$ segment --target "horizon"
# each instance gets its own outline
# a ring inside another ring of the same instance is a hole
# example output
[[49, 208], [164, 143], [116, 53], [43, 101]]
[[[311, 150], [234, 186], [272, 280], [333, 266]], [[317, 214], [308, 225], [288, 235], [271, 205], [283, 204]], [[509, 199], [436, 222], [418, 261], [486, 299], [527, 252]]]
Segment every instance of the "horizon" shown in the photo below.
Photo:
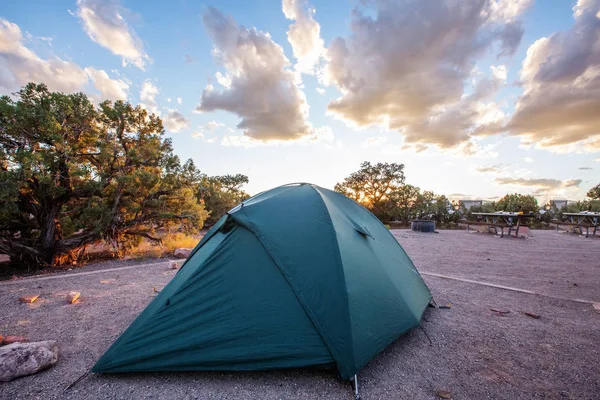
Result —
[[212, 175], [243, 173], [251, 179], [244, 189], [252, 195], [289, 182], [309, 182], [331, 189], [366, 161], [404, 163], [406, 183], [457, 199], [496, 200], [508, 193], [533, 194], [541, 204], [550, 199], [580, 201], [597, 182], [600, 154], [600, 98], [596, 82], [600, 80], [599, 30], [600, 0], [587, 0], [546, 3], [523, 0], [480, 1], [428, 7], [421, 2], [374, 3], [285, 0], [248, 5], [240, 1], [221, 2], [216, 8], [209, 3], [180, 3], [159, 8], [136, 1], [71, 0], [48, 3], [40, 0], [7, 4], [0, 12], [0, 95], [11, 94], [29, 81], [44, 82], [50, 90], [68, 92], [82, 91], [94, 99], [127, 100], [161, 116], [176, 153], [183, 160], [191, 158], [202, 172]]

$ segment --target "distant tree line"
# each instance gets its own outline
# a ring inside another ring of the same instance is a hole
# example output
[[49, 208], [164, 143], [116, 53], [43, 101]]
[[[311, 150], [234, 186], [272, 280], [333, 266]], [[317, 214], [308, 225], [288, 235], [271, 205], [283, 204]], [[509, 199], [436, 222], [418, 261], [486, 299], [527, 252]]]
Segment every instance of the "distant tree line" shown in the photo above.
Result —
[[405, 183], [404, 165], [396, 163], [377, 163], [363, 162], [358, 171], [352, 173], [341, 182], [335, 185], [335, 190], [359, 202], [372, 212], [382, 221], [388, 223], [398, 222], [403, 225], [408, 225], [411, 219], [426, 219], [435, 220], [439, 226], [449, 228], [457, 226], [461, 219], [472, 219], [475, 212], [488, 212], [507, 211], [533, 213], [536, 217], [533, 221], [534, 227], [542, 227], [546, 226], [555, 219], [562, 219], [564, 212], [600, 211], [600, 184], [590, 190], [587, 194], [588, 199], [574, 203], [570, 203], [560, 209], [553, 203], [540, 206], [534, 196], [515, 193], [506, 195], [499, 200], [469, 207], [457, 201], [450, 201], [446, 196], [437, 194], [431, 191], [423, 191], [419, 188]]
[[0, 96], [0, 253], [8, 254], [13, 262], [30, 269], [76, 262], [84, 256], [88, 245], [103, 240], [119, 248], [143, 239], [160, 242], [159, 231], [174, 228], [195, 234], [206, 223], [211, 223], [248, 195], [241, 189], [249, 178], [241, 174], [210, 177], [200, 172], [191, 160], [184, 163], [173, 153], [171, 140], [165, 137], [161, 119], [142, 108], [123, 101], [104, 101], [96, 108], [84, 93], [68, 94], [50, 92], [44, 84], [29, 83], [13, 97]]

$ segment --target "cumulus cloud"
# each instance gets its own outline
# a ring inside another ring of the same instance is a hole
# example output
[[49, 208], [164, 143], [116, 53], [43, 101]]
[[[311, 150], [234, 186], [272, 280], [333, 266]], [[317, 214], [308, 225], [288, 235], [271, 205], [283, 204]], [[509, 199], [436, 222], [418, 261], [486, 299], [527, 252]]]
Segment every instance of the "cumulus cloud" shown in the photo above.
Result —
[[151, 61], [149, 56], [145, 52], [141, 41], [127, 22], [123, 16], [130, 12], [122, 6], [119, 0], [77, 0], [78, 9], [76, 14], [81, 20], [85, 31], [92, 40], [111, 51], [114, 54], [121, 57], [123, 65], [132, 64], [143, 70], [147, 62]]
[[183, 114], [176, 110], [170, 110], [167, 114], [163, 119], [163, 123], [165, 127], [168, 131], [177, 132], [181, 130], [189, 127], [190, 123]]
[[287, 33], [288, 40], [292, 47], [293, 53], [297, 61], [295, 68], [298, 72], [310, 74], [315, 72], [315, 68], [324, 54], [324, 42], [320, 35], [320, 24], [312, 17], [315, 13], [315, 9], [309, 5], [305, 0], [282, 0], [282, 9], [286, 18], [295, 22], [291, 24]]
[[84, 70], [88, 76], [100, 93], [102, 99], [114, 101], [119, 100], [126, 100], [128, 96], [129, 85], [121, 79], [111, 79], [104, 70], [100, 70], [90, 67], [86, 67]]
[[203, 16], [203, 22], [214, 43], [213, 54], [217, 62], [225, 68], [225, 74], [216, 75], [222, 90], [215, 89], [212, 85], [208, 85], [202, 93], [200, 104], [196, 108], [197, 112], [224, 110], [237, 114], [243, 119], [237, 126], [249, 140], [267, 141], [276, 140], [295, 140], [312, 134], [312, 126], [307, 122], [308, 106], [305, 95], [298, 87], [289, 61], [284, 54], [283, 49], [271, 39], [270, 35], [255, 28], [249, 29], [238, 25], [231, 16], [226, 16], [213, 7], [208, 7]]
[[177, 97], [177, 99], [176, 99], [178, 104], [182, 104], [182, 98], [181, 97]]
[[151, 113], [155, 114], [160, 115], [157, 104], [156, 99], [157, 94], [159, 93], [159, 89], [148, 78], [142, 85], [140, 93], [140, 100], [143, 102], [139, 104], [146, 109]]
[[326, 51], [327, 62], [322, 82], [338, 87], [342, 95], [330, 103], [328, 109], [330, 113], [352, 124], [360, 126], [383, 124], [404, 134], [406, 143], [434, 144], [440, 147], [453, 147], [468, 140], [473, 135], [488, 135], [498, 132], [504, 124], [505, 115], [493, 101], [493, 95], [505, 84], [506, 68], [502, 66], [494, 67], [490, 77], [479, 77], [472, 87], [468, 84], [473, 77], [473, 65], [481, 56], [497, 48], [498, 55], [514, 53], [522, 37], [523, 29], [517, 18], [528, 5], [529, 1], [487, 0], [437, 2], [435, 8], [427, 1], [390, 2], [386, 1], [365, 2], [367, 9], [358, 8], [353, 11], [351, 24], [352, 34], [346, 38], [336, 37]]
[[570, 29], [538, 40], [530, 46], [522, 66], [521, 78], [524, 91], [517, 103], [515, 111], [507, 127], [510, 133], [521, 136], [525, 143], [536, 143], [538, 147], [554, 149], [566, 148], [566, 151], [594, 152], [600, 150], [600, 71], [600, 0], [579, 0], [573, 9], [574, 23]]
[[129, 86], [125, 81], [118, 79], [111, 79], [105, 71], [90, 67], [82, 68], [76, 64], [56, 57], [52, 57], [46, 60], [41, 58], [25, 45], [25, 39], [18, 25], [0, 18], [0, 92], [7, 94], [15, 91], [29, 82], [44, 82], [50, 90], [68, 93], [80, 91], [89, 91], [85, 88], [90, 82], [100, 93], [103, 99], [115, 100], [120, 99], [126, 99]]

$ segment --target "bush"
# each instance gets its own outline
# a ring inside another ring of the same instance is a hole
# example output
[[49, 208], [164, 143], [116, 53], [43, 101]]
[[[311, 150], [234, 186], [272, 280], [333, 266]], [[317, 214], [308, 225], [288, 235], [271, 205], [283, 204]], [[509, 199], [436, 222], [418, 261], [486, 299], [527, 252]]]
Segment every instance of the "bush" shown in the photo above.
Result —
[[164, 257], [172, 253], [179, 248], [194, 248], [200, 240], [199, 236], [185, 234], [180, 232], [175, 233], [170, 233], [161, 238], [161, 243], [148, 240], [143, 240], [125, 249], [122, 255], [135, 258], [149, 258]]

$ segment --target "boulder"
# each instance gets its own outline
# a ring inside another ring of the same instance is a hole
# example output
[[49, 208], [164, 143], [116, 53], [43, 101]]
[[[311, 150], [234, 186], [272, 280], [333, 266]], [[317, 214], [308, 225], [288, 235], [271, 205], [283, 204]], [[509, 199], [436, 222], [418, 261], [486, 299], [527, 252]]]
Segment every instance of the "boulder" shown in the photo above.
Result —
[[178, 258], [182, 258], [187, 259], [191, 253], [191, 251], [194, 249], [188, 248], [179, 248], [174, 251], [173, 255]]
[[56, 363], [58, 359], [58, 347], [56, 341], [50, 340], [46, 341], [27, 343], [14, 343], [6, 346], [0, 347], [0, 382], [7, 382], [22, 376], [33, 374], [41, 370], [47, 369]]

